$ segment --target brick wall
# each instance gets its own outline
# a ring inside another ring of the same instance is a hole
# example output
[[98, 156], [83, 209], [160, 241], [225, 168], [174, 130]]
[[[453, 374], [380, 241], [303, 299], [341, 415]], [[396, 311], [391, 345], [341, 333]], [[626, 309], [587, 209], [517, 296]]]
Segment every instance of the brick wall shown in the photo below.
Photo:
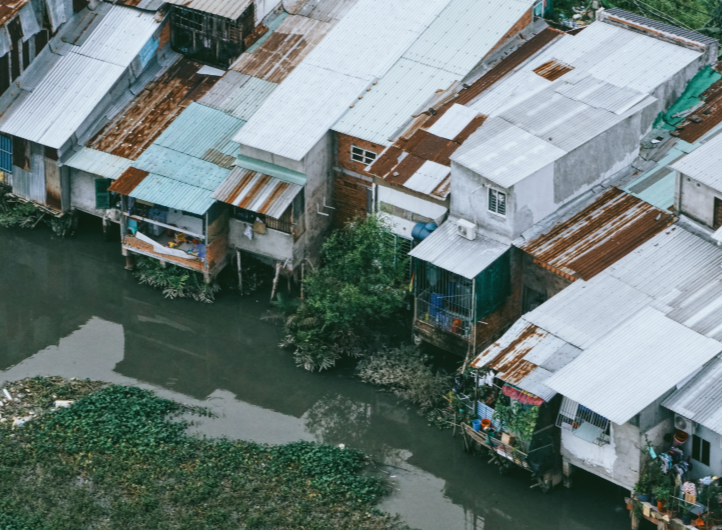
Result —
[[530, 8], [524, 15], [494, 47], [487, 55], [487, 56], [497, 49], [505, 44], [508, 40], [521, 31], [526, 27], [531, 24], [532, 20], [532, 11]]
[[365, 171], [366, 165], [362, 163], [351, 160], [351, 148], [354, 146], [373, 152], [380, 156], [385, 147], [357, 138], [347, 135], [338, 133], [337, 136], [337, 158], [336, 162], [339, 167], [365, 176], [372, 177], [371, 174]]
[[358, 216], [364, 217], [368, 214], [367, 210], [368, 206], [368, 195], [371, 187], [371, 183], [342, 173], [337, 172], [335, 176], [334, 189], [334, 205], [336, 209], [334, 212], [334, 228], [341, 228], [347, 222]]

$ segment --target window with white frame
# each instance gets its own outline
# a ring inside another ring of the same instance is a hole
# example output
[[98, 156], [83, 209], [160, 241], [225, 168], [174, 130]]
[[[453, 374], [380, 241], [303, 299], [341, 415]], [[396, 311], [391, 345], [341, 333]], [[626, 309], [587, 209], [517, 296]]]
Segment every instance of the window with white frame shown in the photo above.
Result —
[[351, 160], [362, 163], [368, 165], [375, 161], [377, 157], [376, 153], [354, 146], [352, 146], [351, 151]]
[[492, 212], [501, 215], [505, 216], [506, 212], [506, 193], [500, 191], [495, 189], [489, 188], [489, 194], [488, 209]]

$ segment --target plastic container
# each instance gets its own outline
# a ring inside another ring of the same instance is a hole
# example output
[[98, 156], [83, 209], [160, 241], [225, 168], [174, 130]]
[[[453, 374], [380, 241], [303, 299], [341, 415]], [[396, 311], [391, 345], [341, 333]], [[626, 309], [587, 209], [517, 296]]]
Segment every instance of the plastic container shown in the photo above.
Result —
[[482, 421], [478, 419], [473, 419], [472, 422], [472, 426], [473, 430], [478, 432], [479, 430], [480, 432], [481, 428]]
[[482, 419], [481, 422], [481, 428], [486, 431], [491, 425], [492, 423], [490, 419]]

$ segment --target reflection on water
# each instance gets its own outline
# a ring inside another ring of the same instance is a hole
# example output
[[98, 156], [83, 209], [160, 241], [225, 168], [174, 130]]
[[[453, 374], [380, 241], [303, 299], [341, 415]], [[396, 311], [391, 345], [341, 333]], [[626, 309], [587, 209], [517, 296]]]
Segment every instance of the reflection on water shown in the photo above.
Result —
[[59, 375], [141, 386], [182, 402], [212, 408], [217, 418], [195, 418], [194, 431], [214, 436], [228, 436], [270, 444], [305, 439], [357, 448], [372, 454], [394, 489], [381, 508], [398, 513], [411, 525], [426, 530], [446, 529], [505, 530], [533, 529], [596, 530], [628, 527], [628, 517], [621, 508], [621, 492], [609, 484], [581, 475], [574, 490], [557, 490], [547, 496], [529, 488], [529, 477], [522, 473], [502, 477], [484, 459], [465, 454], [448, 431], [437, 431], [403, 401], [354, 380], [345, 368], [324, 374], [310, 374], [295, 367], [289, 354], [279, 349], [279, 330], [272, 323], [259, 319], [268, 306], [266, 292], [244, 300], [232, 295], [222, 296], [216, 304], [208, 306], [184, 300], [166, 301], [155, 291], [137, 284], [124, 267], [117, 243], [104, 243], [92, 229], [67, 242], [53, 238], [49, 231], [15, 232], [0, 229], [3, 266], [0, 270], [0, 382], [36, 375]]

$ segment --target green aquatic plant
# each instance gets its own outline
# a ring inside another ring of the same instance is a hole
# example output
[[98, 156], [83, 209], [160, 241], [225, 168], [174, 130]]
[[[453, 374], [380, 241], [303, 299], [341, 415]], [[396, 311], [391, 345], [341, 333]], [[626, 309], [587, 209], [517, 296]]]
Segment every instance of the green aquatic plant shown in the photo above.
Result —
[[201, 273], [182, 268], [175, 265], [167, 265], [163, 267], [159, 261], [145, 256], [138, 256], [134, 273], [140, 284], [145, 284], [163, 291], [164, 296], [171, 299], [180, 298], [190, 298], [200, 302], [211, 303], [215, 302], [215, 295], [221, 288], [216, 282], [206, 283]]
[[[189, 422], [181, 416], [210, 414], [204, 409], [191, 407], [159, 397], [144, 389], [113, 385], [92, 387], [89, 382], [36, 379], [22, 381], [22, 387], [33, 385], [22, 399], [36, 411], [35, 418], [14, 429], [9, 422], [0, 423], [0, 528], [15, 530], [71, 530], [129, 528], [180, 529], [298, 528], [383, 529], [401, 528], [397, 519], [377, 511], [374, 506], [388, 490], [384, 480], [366, 472], [370, 462], [367, 456], [355, 450], [304, 442], [273, 446], [233, 440], [191, 436], [186, 432]], [[69, 408], [52, 409], [53, 396], [65, 386], [64, 396], [77, 400]]]

